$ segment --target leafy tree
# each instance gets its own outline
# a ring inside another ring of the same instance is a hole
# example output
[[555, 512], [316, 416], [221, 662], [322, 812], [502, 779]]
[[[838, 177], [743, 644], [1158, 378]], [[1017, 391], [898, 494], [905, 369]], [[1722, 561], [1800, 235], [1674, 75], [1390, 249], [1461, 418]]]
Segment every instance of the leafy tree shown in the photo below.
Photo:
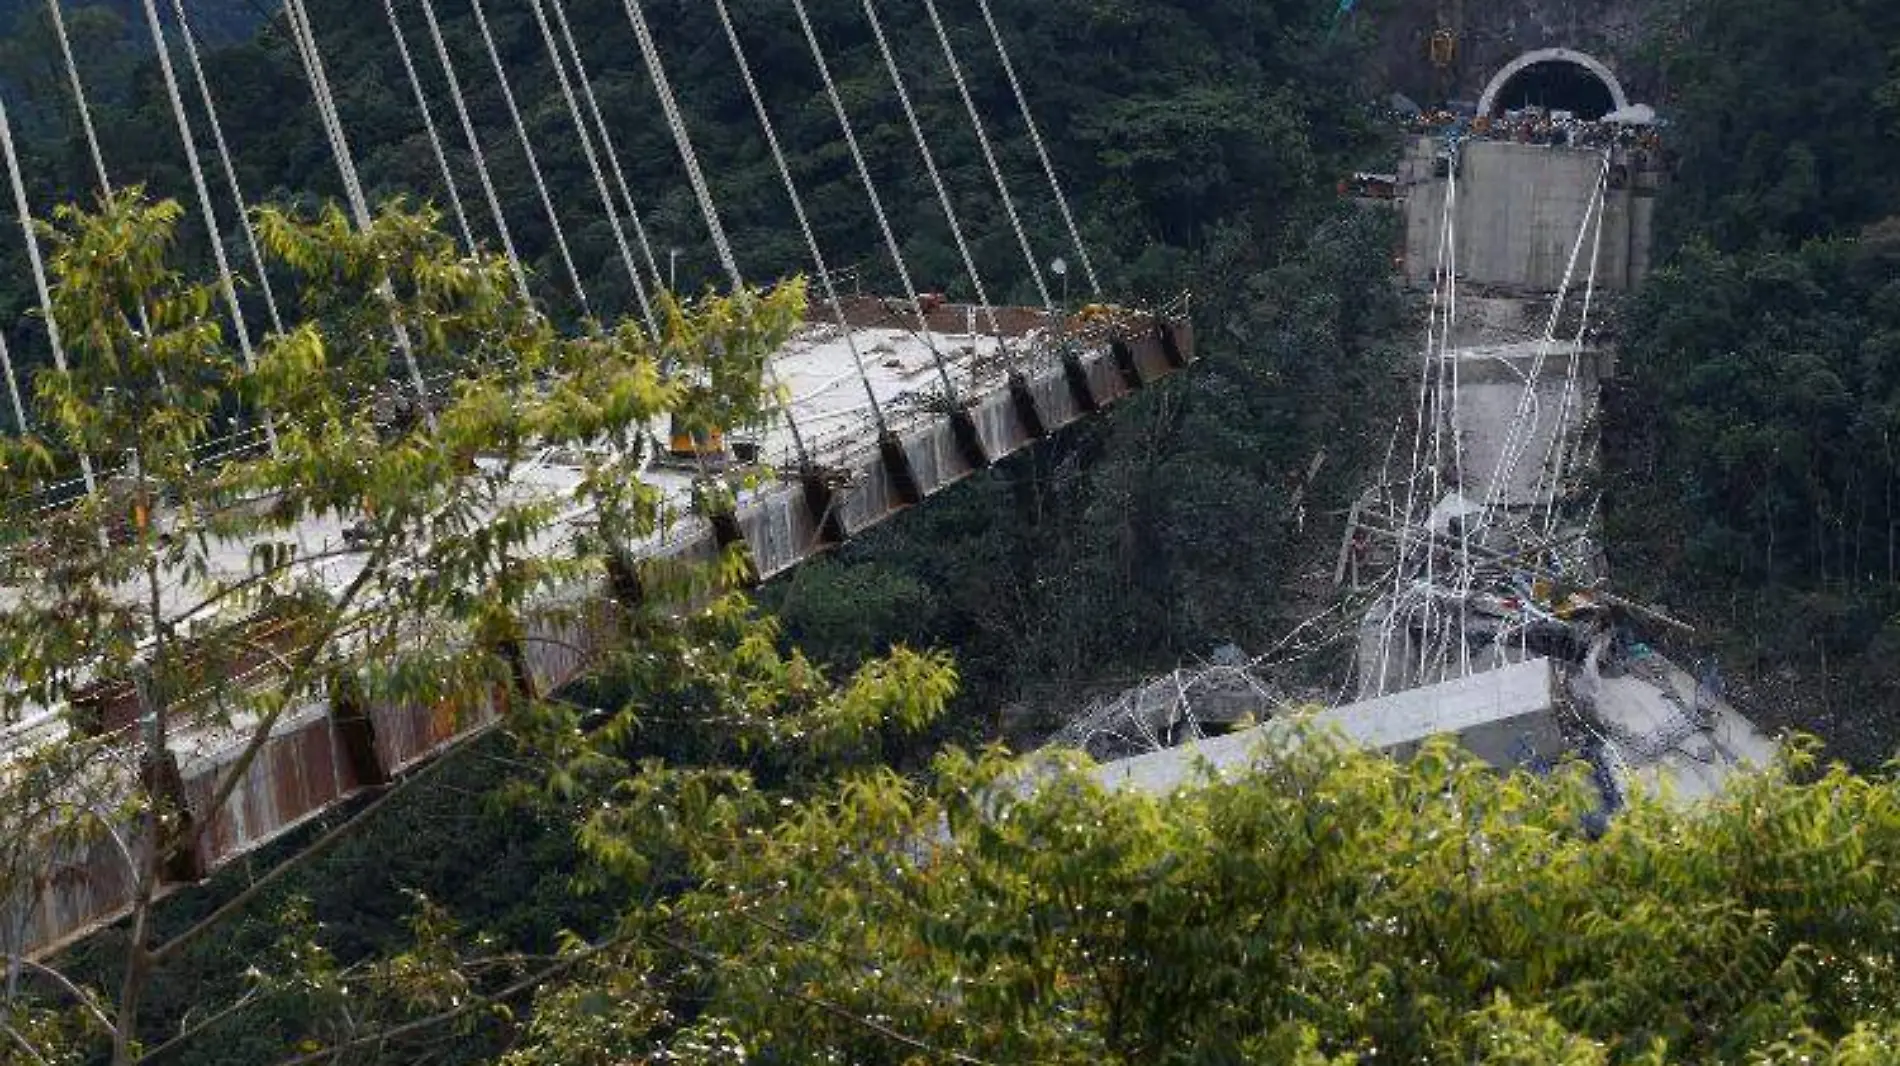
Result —
[[[1894, 903], [1884, 872], [1900, 845], [1900, 794], [1893, 783], [1832, 770], [1814, 777], [1806, 756], [1693, 813], [1649, 797], [1593, 840], [1579, 820], [1595, 801], [1580, 774], [1503, 777], [1440, 743], [1407, 764], [1316, 744], [1273, 752], [1244, 774], [1161, 798], [1106, 792], [1079, 768], [1050, 771], [1030, 790], [1011, 761], [945, 754], [926, 783], [864, 769], [794, 806], [751, 777], [648, 769], [591, 820], [585, 846], [623, 907], [625, 943], [590, 956], [537, 995], [535, 1015], [509, 1065], [612, 1063], [658, 1056], [683, 1061], [1412, 1062], [1888, 1061], [1900, 1046], [1900, 975], [1889, 947]], [[648, 889], [661, 856], [685, 872], [684, 892], [656, 906]]]
[[[760, 417], [762, 360], [782, 342], [802, 312], [802, 286], [670, 307], [657, 342], [630, 327], [566, 338], [517, 296], [505, 262], [459, 256], [430, 215], [390, 206], [358, 232], [334, 208], [308, 220], [267, 208], [257, 218], [264, 242], [299, 281], [306, 321], [266, 342], [254, 366], [243, 366], [223, 340], [209, 287], [188, 281], [170, 262], [179, 207], [130, 190], [104, 202], [96, 215], [63, 208], [53, 238], [54, 309], [70, 368], [39, 376], [35, 433], [0, 445], [0, 469], [16, 502], [86, 459], [99, 474], [95, 490], [50, 508], [10, 505], [0, 516], [0, 541], [11, 545], [0, 613], [0, 658], [9, 663], [8, 714], [63, 709], [66, 737], [17, 753], [7, 785], [7, 897], [34, 898], [58, 849], [110, 839], [122, 850], [134, 901], [118, 989], [104, 1002], [81, 990], [82, 1020], [105, 1017], [114, 1062], [131, 1062], [141, 1037], [141, 1003], [159, 968], [211, 928], [204, 924], [156, 941], [153, 900], [166, 881], [195, 877], [202, 840], [276, 725], [292, 710], [347, 686], [368, 701], [473, 707], [501, 687], [509, 714], [527, 717], [538, 696], [525, 662], [531, 618], [551, 615], [546, 593], [597, 578], [621, 547], [654, 530], [664, 508], [659, 493], [637, 476], [649, 422], [674, 409], [690, 422], [731, 423]], [[575, 500], [519, 492], [512, 474], [548, 446], [588, 454]], [[199, 805], [181, 791], [176, 751], [238, 742]], [[229, 416], [263, 426], [255, 446], [217, 463], [203, 457]], [[400, 348], [440, 387], [416, 398], [390, 360]], [[578, 499], [592, 517], [569, 549], [551, 538]], [[330, 522], [348, 534], [314, 547], [304, 535]]]

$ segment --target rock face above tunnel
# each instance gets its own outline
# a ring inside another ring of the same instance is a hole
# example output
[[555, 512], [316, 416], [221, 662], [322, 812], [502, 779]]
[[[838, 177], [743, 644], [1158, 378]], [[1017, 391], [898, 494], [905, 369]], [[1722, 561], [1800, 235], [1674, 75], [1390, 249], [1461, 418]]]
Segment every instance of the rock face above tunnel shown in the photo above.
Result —
[[[1639, 46], [1664, 12], [1660, 0], [1461, 0], [1462, 14], [1456, 10], [1459, 4], [1410, 3], [1361, 7], [1365, 28], [1376, 40], [1376, 57], [1386, 83], [1428, 106], [1443, 97], [1476, 102], [1494, 75], [1523, 54], [1549, 48], [1569, 48], [1590, 54], [1612, 70], [1632, 99], [1656, 99], [1660, 86], [1656, 72], [1638, 59]], [[1431, 36], [1440, 28], [1451, 28], [1458, 43], [1449, 69], [1441, 73], [1431, 62]], [[1439, 26], [1439, 7], [1447, 7], [1448, 27]]]

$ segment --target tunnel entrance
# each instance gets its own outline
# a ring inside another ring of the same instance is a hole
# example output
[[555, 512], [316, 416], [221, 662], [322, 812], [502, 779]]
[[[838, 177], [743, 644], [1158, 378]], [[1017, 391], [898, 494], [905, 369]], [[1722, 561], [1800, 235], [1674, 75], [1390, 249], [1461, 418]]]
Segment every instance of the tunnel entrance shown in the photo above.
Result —
[[1530, 107], [1575, 113], [1579, 118], [1594, 121], [1615, 109], [1614, 101], [1608, 86], [1587, 68], [1563, 61], [1547, 61], [1534, 64], [1520, 71], [1502, 86], [1496, 101], [1494, 115]]
[[1627, 97], [1613, 73], [1593, 56], [1567, 49], [1547, 49], [1523, 55], [1500, 71], [1488, 85], [1479, 106], [1479, 113], [1493, 117], [1529, 106], [1572, 112], [1584, 120], [1595, 120], [1627, 106]]

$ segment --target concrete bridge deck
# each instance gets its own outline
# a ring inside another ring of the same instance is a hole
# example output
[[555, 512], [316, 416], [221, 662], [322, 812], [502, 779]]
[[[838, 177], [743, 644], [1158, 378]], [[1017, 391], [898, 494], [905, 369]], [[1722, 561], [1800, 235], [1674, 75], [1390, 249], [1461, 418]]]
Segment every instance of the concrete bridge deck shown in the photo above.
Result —
[[[1046, 314], [1028, 309], [999, 309], [995, 322], [981, 309], [951, 306], [932, 313], [928, 338], [877, 301], [860, 300], [848, 312], [872, 390], [884, 408], [890, 435], [880, 440], [851, 354], [834, 327], [809, 327], [773, 360], [814, 465], [827, 474], [818, 494], [800, 478], [789, 427], [779, 420], [760, 440], [760, 459], [782, 476], [742, 495], [730, 520], [713, 521], [685, 510], [693, 471], [650, 466], [648, 477], [665, 492], [677, 515], [659, 534], [630, 549], [635, 557], [708, 560], [741, 539], [761, 580], [779, 574], [1008, 455], [1185, 366], [1194, 356], [1193, 330], [1184, 318], [1137, 314], [1065, 334], [1065, 344], [1053, 343]], [[460, 739], [496, 724], [493, 704], [340, 708], [316, 701], [282, 715], [230, 799], [217, 810], [205, 809], [252, 731], [245, 724], [183, 723], [172, 739], [183, 799], [205, 831], [189, 865], [207, 874], [366, 790], [386, 784]], [[0, 951], [44, 952], [124, 913], [134, 888], [122, 834], [66, 843], [54, 854], [14, 841], [0, 853]], [[578, 676], [590, 654], [616, 638], [606, 581], [562, 594], [562, 601], [601, 607], [532, 621], [525, 656], [539, 691], [553, 691]], [[48, 708], [0, 732], [0, 758], [15, 757], [69, 736], [72, 716]], [[580, 468], [550, 453], [516, 479], [523, 494], [572, 493]], [[133, 778], [122, 764], [97, 775], [86, 803], [96, 811], [112, 810]], [[215, 559], [210, 581], [240, 577], [248, 564], [248, 545], [232, 544]], [[945, 405], [931, 347], [944, 355], [964, 409], [959, 417]], [[136, 698], [127, 690], [99, 713], [108, 724], [136, 721]], [[342, 538], [342, 522], [329, 520], [300, 531], [309, 550]], [[587, 516], [577, 508], [549, 536], [557, 542]], [[321, 575], [328, 582], [347, 582], [350, 564], [338, 562]], [[184, 580], [178, 579], [175, 600], [186, 603]]]

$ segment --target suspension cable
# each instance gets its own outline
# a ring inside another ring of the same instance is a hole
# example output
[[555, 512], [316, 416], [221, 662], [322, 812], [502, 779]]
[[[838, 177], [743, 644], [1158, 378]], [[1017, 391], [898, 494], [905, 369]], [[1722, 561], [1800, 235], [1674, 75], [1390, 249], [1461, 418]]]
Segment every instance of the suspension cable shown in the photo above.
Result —
[[1099, 301], [1102, 293], [1093, 264], [1072, 214], [1055, 169], [1039, 131], [997, 24], [994, 19], [987, 0], [978, 0], [978, 5], [988, 28], [1005, 73], [1054, 196], [1058, 209], [1081, 261], [1092, 295]]
[[[672, 135], [688, 174], [689, 181], [714, 243], [717, 254], [736, 294], [744, 289], [745, 283], [719, 219], [719, 215], [662, 64], [660, 55], [638, 0], [624, 0], [624, 4]], [[764, 364], [779, 406], [787, 422], [801, 468], [812, 468], [812, 459], [769, 355]]]
[[187, 56], [211, 130], [223, 173], [235, 207], [273, 330], [280, 334], [284, 332], [283, 323], [248, 210], [248, 202], [244, 196], [205, 71], [201, 62], [196, 35], [188, 19], [183, 0], [172, 0], [173, 11], [183, 37]]
[[742, 287], [744, 282], [684, 123], [649, 27], [638, 0], [624, 0], [624, 4], [669, 128], [686, 170], [689, 182], [707, 227], [719, 262], [735, 290]]
[[472, 253], [477, 247], [446, 151], [433, 116], [433, 111], [414, 62], [392, 0], [383, 0], [385, 15], [395, 40], [399, 56], [421, 116], [426, 135], [439, 168], [455, 219], [465, 247]]
[[1002, 332], [975, 261], [966, 241], [952, 200], [937, 166], [922, 124], [919, 120], [872, 0], [862, 0], [862, 6], [918, 148], [978, 300], [1003, 352], [1008, 353], [1009, 346], [1002, 338]]
[[[232, 319], [245, 369], [254, 372], [256, 364], [249, 331], [237, 293], [235, 280], [224, 248], [223, 235], [170, 56], [170, 49], [163, 32], [155, 0], [144, 0], [143, 7], [152, 37], [159, 65], [201, 210], [204, 216], [223, 295]], [[275, 426], [266, 412], [263, 420], [267, 443], [274, 453], [277, 444]], [[181, 23], [181, 27], [189, 39], [189, 28]], [[241, 215], [244, 209], [241, 200], [238, 209]], [[215, 126], [215, 112], [210, 117]]]
[[[344, 183], [345, 193], [359, 228], [366, 233], [372, 228], [372, 221], [351, 151], [325, 72], [320, 51], [303, 0], [285, 0], [284, 10], [313, 88], [314, 97]], [[388, 306], [393, 334], [426, 422], [433, 429], [435, 420], [426, 383], [422, 376], [409, 335], [398, 314], [391, 285], [386, 275], [379, 283], [377, 291]]]
[[501, 91], [505, 106], [522, 147], [531, 178], [549, 220], [557, 250], [571, 282], [577, 302], [584, 317], [591, 317], [591, 311], [583, 283], [570, 253], [562, 225], [547, 187], [530, 138], [518, 108], [498, 49], [489, 28], [481, 0], [470, 0], [470, 6]]
[[[1397, 532], [1397, 550], [1389, 606], [1380, 628], [1380, 653], [1376, 685], [1377, 693], [1383, 693], [1388, 679], [1393, 639], [1399, 627], [1400, 610], [1406, 598], [1405, 580], [1411, 555], [1419, 476], [1423, 456], [1425, 424], [1433, 358], [1440, 346], [1438, 333], [1448, 257], [1456, 216], [1451, 210], [1450, 198], [1447, 194], [1441, 201], [1437, 248], [1433, 269], [1433, 287], [1414, 418], [1414, 437], [1403, 512], [1394, 516], [1394, 527]], [[1424, 549], [1429, 553], [1431, 546], [1427, 537]]]
[[[556, 24], [566, 49], [572, 59], [584, 102], [593, 122], [628, 219], [631, 224], [653, 287], [660, 287], [660, 276], [644, 222], [632, 196], [609, 126], [602, 114], [580, 49], [572, 33], [565, 11], [564, 0], [550, 0]], [[658, 335], [658, 323], [651, 316], [647, 322], [654, 335]], [[636, 273], [635, 280], [636, 290], [643, 284]]]
[[[22, 169], [19, 162], [4, 100], [0, 98], [0, 149], [4, 154], [17, 215], [23, 228], [30, 265], [43, 315], [56, 368], [63, 374], [70, 369], [60, 336], [44, 265], [25, 189]], [[83, 479], [88, 496], [94, 494], [97, 489], [92, 463], [89, 455], [82, 446], [77, 449]]]
[[968, 87], [964, 74], [934, 0], [924, 0], [924, 7], [938, 39], [959, 94], [964, 104], [987, 167], [996, 185], [997, 191], [1024, 257], [1043, 307], [1054, 306], [1042, 272], [994, 152], [983, 121]]
[[864, 362], [836, 291], [834, 283], [780, 144], [772, 121], [729, 13], [726, 0], [714, 0], [715, 8], [738, 63], [741, 75], [818, 275], [826, 301], [843, 336], [870, 405], [870, 409], [880, 434], [888, 433], [889, 429], [880, 403], [866, 373]]
[[950, 376], [944, 359], [934, 343], [919, 292], [913, 281], [837, 88], [803, 0], [793, 0], [793, 6], [861, 181], [864, 185], [887, 250], [891, 256], [905, 295], [910, 301], [918, 323], [919, 334], [930, 351], [950, 404], [960, 406], [959, 394]]
[[[114, 189], [97, 136], [84, 86], [63, 17], [59, 0], [47, 0], [62, 60], [88, 146], [90, 158], [103, 198], [112, 198]], [[141, 331], [149, 335], [151, 331], [148, 311], [142, 301], [136, 306]], [[164, 374], [160, 371], [158, 378], [160, 385], [164, 385]]]
[[527, 278], [518, 255], [475, 127], [469, 114], [457, 74], [438, 22], [432, 0], [420, 0], [420, 5], [434, 49], [445, 74], [449, 95], [470, 150], [478, 180], [501, 240], [503, 251], [523, 301], [533, 302]]
[[[1581, 408], [1575, 402], [1584, 344], [1594, 300], [1607, 204], [1606, 198], [1596, 214], [1589, 273], [1587, 277], [1584, 299], [1571, 351], [1564, 392], [1556, 427], [1546, 452], [1544, 467], [1549, 477], [1544, 528], [1546, 537], [1554, 532], [1556, 520], [1556, 503], [1566, 468], [1565, 443], [1564, 438], [1569, 427], [1573, 407]], [[1607, 190], [1599, 189], [1598, 196], [1607, 198]]]
[[588, 128], [576, 99], [562, 54], [545, 13], [542, 0], [531, 0], [529, 5], [555, 73], [559, 89], [574, 127], [590, 174], [605, 211], [611, 232], [645, 320], [652, 328], [655, 320], [630, 247]]
[[1586, 211], [1569, 255], [1565, 273], [1554, 301], [1528, 377], [1518, 403], [1481, 510], [1480, 525], [1488, 526], [1494, 510], [1505, 506], [1506, 482], [1528, 443], [1526, 436], [1536, 426], [1534, 412], [1538, 406], [1536, 384], [1554, 341], [1556, 328], [1574, 280], [1583, 245], [1589, 233], [1593, 215], [1602, 203], [1601, 194], [1607, 177], [1609, 162], [1606, 152], [1595, 194], [1586, 206]]
[[29, 424], [10, 353], [4, 334], [4, 329], [0, 329], [0, 366], [4, 369], [10, 398], [19, 434], [23, 436], [29, 431]]
[[61, 0], [46, 0], [53, 21], [56, 40], [60, 48], [69, 86], [73, 92], [82, 128], [96, 175], [103, 192], [109, 197], [113, 190], [74, 55], [61, 10]]

